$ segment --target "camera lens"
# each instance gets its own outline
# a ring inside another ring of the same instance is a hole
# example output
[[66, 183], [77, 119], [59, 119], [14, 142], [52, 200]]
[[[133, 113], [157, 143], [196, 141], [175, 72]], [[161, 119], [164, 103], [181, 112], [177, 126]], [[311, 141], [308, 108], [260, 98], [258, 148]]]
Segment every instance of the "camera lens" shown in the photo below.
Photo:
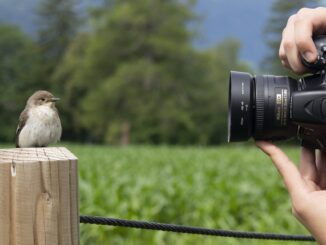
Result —
[[291, 93], [297, 89], [297, 81], [286, 76], [281, 76], [263, 75], [254, 77], [247, 73], [233, 71], [230, 73], [229, 86], [229, 101], [228, 124], [228, 142], [239, 141], [244, 141], [252, 137], [257, 140], [273, 140], [286, 139], [296, 135], [297, 127], [290, 119], [290, 103]]
[[230, 74], [229, 87], [229, 99], [228, 122], [228, 141], [241, 141], [248, 140], [252, 136], [253, 118], [253, 94], [253, 86], [254, 84], [252, 76], [248, 73], [238, 72], [232, 70]]

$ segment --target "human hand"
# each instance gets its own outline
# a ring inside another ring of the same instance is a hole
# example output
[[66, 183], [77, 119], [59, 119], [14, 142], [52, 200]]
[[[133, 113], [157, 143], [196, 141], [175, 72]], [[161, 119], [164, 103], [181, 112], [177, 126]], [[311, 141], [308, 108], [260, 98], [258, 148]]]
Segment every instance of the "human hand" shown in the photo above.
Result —
[[295, 216], [312, 234], [317, 241], [321, 244], [326, 244], [326, 164], [326, 152], [318, 152], [317, 157], [315, 155], [315, 150], [311, 150], [306, 148], [301, 148], [301, 158], [299, 167], [296, 166], [286, 155], [281, 149], [271, 143], [263, 141], [259, 141], [255, 144], [270, 157], [283, 179], [285, 185], [290, 195], [292, 202], [292, 211]]
[[317, 51], [312, 39], [312, 35], [325, 34], [326, 30], [326, 8], [322, 7], [319, 7], [314, 9], [307, 8], [303, 8], [289, 18], [286, 26], [283, 31], [282, 36], [279, 52], [279, 56], [283, 65], [288, 68], [292, 70], [296, 73], [300, 74], [304, 73], [307, 69], [302, 65], [301, 58], [302, 57], [309, 62], [314, 62], [317, 58]]

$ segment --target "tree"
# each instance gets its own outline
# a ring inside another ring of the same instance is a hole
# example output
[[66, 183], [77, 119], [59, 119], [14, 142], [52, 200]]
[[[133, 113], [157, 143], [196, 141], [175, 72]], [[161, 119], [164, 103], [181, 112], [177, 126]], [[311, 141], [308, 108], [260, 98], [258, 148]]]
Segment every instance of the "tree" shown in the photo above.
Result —
[[[40, 24], [38, 35], [38, 43], [43, 59], [43, 79], [48, 82], [51, 80], [51, 77], [56, 67], [60, 62], [66, 50], [76, 33], [78, 25], [78, 19], [74, 9], [75, 0], [42, 0], [38, 9], [39, 22]], [[59, 91], [62, 84], [56, 84], [55, 89]]]
[[[191, 62], [196, 59], [196, 55], [192, 50], [191, 42], [192, 34], [186, 26], [193, 17], [189, 3], [185, 4], [178, 1], [165, 0], [153, 1], [146, 1], [118, 1], [105, 11], [97, 12], [93, 34], [84, 44], [85, 49], [81, 68], [73, 71], [65, 68], [70, 64], [64, 62], [58, 72], [59, 79], [65, 76], [72, 78], [67, 83], [66, 98], [72, 103], [77, 103], [77, 108], [74, 108], [74, 117], [88, 132], [88, 137], [95, 141], [118, 142], [129, 137], [132, 142], [154, 142], [177, 143], [181, 141], [187, 141], [186, 137], [194, 126], [190, 116], [192, 98], [189, 94], [189, 89], [200, 89], [200, 80], [194, 81], [193, 74], [197, 69], [191, 69]], [[69, 54], [66, 55], [66, 62], [74, 62], [68, 60]]]
[[238, 60], [238, 54], [240, 45], [236, 40], [230, 39], [206, 51], [195, 50], [192, 45], [193, 33], [189, 28], [189, 22], [197, 20], [192, 11], [192, 1], [152, 0], [123, 0], [115, 1], [98, 11], [93, 12], [93, 28], [91, 32], [78, 35], [66, 54], [55, 74], [55, 79], [64, 81], [64, 99], [62, 103], [67, 110], [68, 126], [73, 125], [74, 134], [88, 141], [124, 144], [128, 143], [207, 144], [225, 142], [226, 136], [227, 101], [228, 91], [228, 74], [231, 69], [248, 70], [248, 66]]
[[42, 89], [44, 84], [40, 83], [38, 79], [40, 60], [36, 45], [15, 26], [1, 25], [0, 29], [0, 106], [1, 117], [0, 124], [0, 141], [10, 141], [14, 142], [15, 131], [18, 122], [19, 114], [24, 108], [27, 98], [37, 89]]
[[319, 0], [303, 0], [291, 1], [275, 0], [272, 6], [271, 11], [271, 15], [267, 24], [264, 31], [264, 34], [267, 46], [270, 51], [263, 64], [263, 70], [276, 74], [286, 74], [288, 73], [283, 67], [280, 61], [279, 62], [278, 52], [282, 34], [282, 31], [286, 25], [288, 19], [291, 15], [296, 13], [300, 8], [305, 7], [313, 7], [317, 6], [320, 2]]

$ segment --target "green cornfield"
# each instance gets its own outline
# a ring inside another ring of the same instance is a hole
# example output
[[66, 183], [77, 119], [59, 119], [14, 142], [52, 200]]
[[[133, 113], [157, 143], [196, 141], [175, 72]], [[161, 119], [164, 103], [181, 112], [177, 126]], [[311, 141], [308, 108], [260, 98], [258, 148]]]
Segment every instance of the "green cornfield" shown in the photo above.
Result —
[[[269, 159], [255, 147], [250, 145], [234, 144], [226, 146], [214, 147], [131, 146], [127, 147], [96, 146], [68, 144], [66, 145], [79, 159], [80, 213], [84, 215], [94, 215], [117, 218], [163, 222], [202, 227], [233, 230], [263, 232], [295, 234], [308, 234], [304, 227], [292, 216], [289, 198], [279, 175]], [[294, 242], [267, 241], [255, 240], [243, 240], [195, 235], [179, 234], [157, 231], [149, 231], [124, 228], [81, 224], [81, 244], [178, 244], [182, 245], [201, 244], [299, 244]], [[299, 156], [298, 147], [285, 146], [284, 149], [293, 161], [297, 162]]]

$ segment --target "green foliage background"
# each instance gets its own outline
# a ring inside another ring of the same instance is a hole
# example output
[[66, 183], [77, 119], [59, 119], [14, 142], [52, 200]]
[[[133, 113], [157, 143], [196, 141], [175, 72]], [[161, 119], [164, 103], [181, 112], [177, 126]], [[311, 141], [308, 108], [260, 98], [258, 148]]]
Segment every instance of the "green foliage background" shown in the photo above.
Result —
[[[89, 10], [89, 19], [81, 18], [76, 11], [76, 0], [42, 0], [36, 10], [40, 27], [35, 40], [27, 36], [14, 26], [0, 25], [0, 111], [3, 118], [0, 122], [0, 141], [8, 142], [13, 140], [19, 112], [23, 109], [25, 101], [34, 90], [48, 89], [63, 100], [58, 105], [64, 129], [63, 140], [111, 144], [150, 144], [215, 145], [225, 142], [227, 113], [228, 80], [229, 70], [252, 71], [248, 64], [239, 60], [240, 42], [231, 37], [205, 50], [196, 49], [193, 44], [197, 37], [195, 28], [200, 22], [193, 9], [196, 0], [123, 0], [119, 1], [109, 0]], [[266, 41], [271, 50], [271, 56], [267, 57], [264, 68], [270, 73], [284, 74], [277, 56], [281, 30], [285, 26], [288, 16], [304, 6], [317, 6], [319, 0], [306, 0], [287, 2], [275, 0], [270, 21], [266, 27]]]
[[0, 124], [0, 141], [14, 141], [15, 127], [17, 125], [19, 114], [22, 110], [27, 98], [35, 91], [35, 88], [39, 86], [40, 82], [38, 79], [40, 72], [41, 63], [37, 45], [36, 45], [17, 28], [3, 24], [0, 28], [0, 113], [1, 117]]
[[[36, 41], [32, 40], [14, 27], [4, 27], [2, 36], [6, 36], [9, 43], [13, 46], [19, 38], [24, 44], [16, 47], [26, 57], [26, 61], [20, 57], [10, 54], [14, 61], [9, 64], [14, 71], [11, 80], [5, 75], [0, 81], [5, 88], [2, 93], [4, 103], [14, 106], [14, 110], [7, 106], [3, 109], [5, 116], [4, 127], [0, 127], [0, 141], [12, 141], [19, 112], [23, 109], [24, 103], [33, 90], [47, 89], [63, 99], [58, 104], [64, 130], [64, 140], [116, 144], [204, 144], [217, 144], [225, 141], [226, 133], [228, 74], [230, 70], [250, 71], [249, 66], [239, 60], [240, 43], [235, 39], [230, 38], [207, 50], [198, 50], [193, 47], [193, 41], [196, 37], [195, 30], [188, 26], [199, 21], [192, 8], [195, 1], [186, 1], [166, 0], [108, 1], [98, 8], [92, 9], [90, 20], [86, 23], [78, 22], [79, 18], [74, 11], [74, 0], [63, 1], [42, 0], [37, 12], [42, 23]], [[0, 49], [8, 50], [6, 44], [0, 42]], [[7, 90], [9, 82], [13, 90], [11, 94]], [[88, 28], [78, 28], [78, 26], [88, 26]], [[7, 73], [9, 67], [3, 66]]]
[[[287, 193], [279, 175], [269, 159], [263, 153], [253, 146], [249, 146], [233, 144], [232, 146], [212, 147], [173, 147], [163, 146], [159, 147], [147, 146], [117, 147], [68, 145], [69, 149], [79, 157], [80, 184], [80, 214], [96, 215], [119, 218], [154, 221], [221, 229], [263, 232], [298, 234], [309, 234], [291, 214], [291, 207]], [[243, 240], [193, 235], [184, 235], [161, 232], [88, 225], [81, 225], [81, 244], [222, 244], [262, 244], [261, 240]], [[294, 147], [284, 147], [291, 159], [297, 162], [299, 157], [299, 150]], [[279, 241], [262, 241], [267, 244], [280, 244]], [[293, 244], [290, 242], [283, 242], [281, 244]]]

